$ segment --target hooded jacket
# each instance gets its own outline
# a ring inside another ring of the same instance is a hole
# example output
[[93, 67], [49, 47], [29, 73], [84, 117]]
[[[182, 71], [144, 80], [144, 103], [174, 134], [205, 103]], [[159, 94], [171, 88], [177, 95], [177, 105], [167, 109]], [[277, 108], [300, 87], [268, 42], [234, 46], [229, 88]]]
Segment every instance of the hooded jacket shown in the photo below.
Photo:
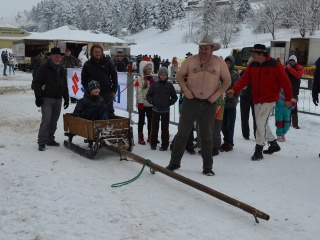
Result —
[[[146, 96], [151, 84], [153, 84], [154, 80], [153, 76], [151, 79], [151, 77], [147, 80], [143, 70], [148, 64], [151, 64], [153, 71], [153, 63], [150, 61], [141, 61], [139, 65], [140, 75], [139, 77], [138, 75], [136, 82], [135, 81], [136, 99], [136, 103], [144, 103], [142, 104], [146, 107], [151, 107], [152, 105], [147, 101]], [[147, 88], [143, 88], [144, 82], [147, 81]]]
[[255, 61], [248, 65], [244, 74], [233, 88], [234, 92], [238, 93], [246, 86], [251, 82], [252, 84], [253, 102], [254, 104], [263, 103], [268, 103], [275, 102], [279, 99], [280, 89], [283, 88], [285, 95], [285, 101], [291, 101], [292, 95], [292, 89], [290, 81], [288, 77], [283, 68], [282, 64], [268, 55], [266, 61], [261, 64]]
[[300, 84], [301, 82], [300, 78], [301, 78], [304, 71], [303, 67], [301, 65], [297, 64], [296, 63], [293, 67], [287, 68], [287, 66], [284, 67], [285, 71], [287, 74], [290, 80], [292, 87], [293, 95], [294, 97], [299, 95]]

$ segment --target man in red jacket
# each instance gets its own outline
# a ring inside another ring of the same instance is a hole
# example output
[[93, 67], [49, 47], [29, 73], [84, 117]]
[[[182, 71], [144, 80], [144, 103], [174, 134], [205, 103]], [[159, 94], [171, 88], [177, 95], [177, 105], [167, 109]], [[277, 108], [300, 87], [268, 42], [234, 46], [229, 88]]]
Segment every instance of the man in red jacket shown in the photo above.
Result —
[[[252, 56], [254, 60], [246, 69], [244, 74], [231, 90], [227, 91], [227, 96], [230, 97], [239, 92], [251, 82], [252, 84], [252, 88], [253, 100], [257, 126], [256, 137], [256, 144], [255, 151], [251, 159], [254, 160], [258, 160], [263, 159], [262, 151], [266, 154], [271, 154], [280, 151], [280, 147], [277, 143], [275, 135], [272, 132], [268, 123], [269, 118], [277, 100], [279, 99], [280, 89], [282, 88], [285, 94], [285, 105], [288, 109], [291, 105], [292, 91], [291, 83], [280, 62], [270, 57], [266, 50], [265, 45], [259, 44], [255, 44], [252, 51]], [[267, 150], [263, 150], [265, 139], [267, 140], [270, 146]]]

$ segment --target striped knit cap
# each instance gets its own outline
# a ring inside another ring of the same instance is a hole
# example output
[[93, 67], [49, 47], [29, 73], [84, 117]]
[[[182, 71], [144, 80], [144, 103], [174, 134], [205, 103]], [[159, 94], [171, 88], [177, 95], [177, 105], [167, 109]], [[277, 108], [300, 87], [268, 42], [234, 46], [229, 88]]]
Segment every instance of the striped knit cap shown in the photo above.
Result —
[[89, 82], [88, 87], [89, 91], [91, 91], [98, 88], [100, 89], [100, 86], [98, 82], [94, 80], [93, 80]]

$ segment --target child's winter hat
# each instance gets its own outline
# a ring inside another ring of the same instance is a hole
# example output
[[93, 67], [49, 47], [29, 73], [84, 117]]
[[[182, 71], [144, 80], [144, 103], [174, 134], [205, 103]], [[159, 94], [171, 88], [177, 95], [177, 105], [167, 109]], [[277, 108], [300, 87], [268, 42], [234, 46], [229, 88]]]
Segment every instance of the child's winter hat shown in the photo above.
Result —
[[295, 55], [291, 55], [288, 60], [288, 61], [292, 60], [296, 62], [297, 64], [297, 57]]
[[164, 67], [161, 67], [158, 71], [158, 76], [160, 76], [162, 74], [166, 74], [168, 77], [168, 68]]
[[88, 87], [89, 91], [91, 91], [98, 88], [100, 89], [100, 85], [97, 81], [93, 80], [88, 83]]

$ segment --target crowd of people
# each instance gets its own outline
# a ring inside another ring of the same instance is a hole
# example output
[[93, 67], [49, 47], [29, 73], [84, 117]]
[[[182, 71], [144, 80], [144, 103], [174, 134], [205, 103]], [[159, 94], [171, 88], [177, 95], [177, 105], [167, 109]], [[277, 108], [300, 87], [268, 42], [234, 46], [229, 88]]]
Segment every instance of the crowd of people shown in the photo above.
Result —
[[[286, 141], [286, 134], [291, 126], [296, 129], [300, 128], [298, 122], [297, 106], [301, 78], [304, 68], [299, 64], [295, 55], [290, 56], [285, 66], [269, 55], [265, 46], [261, 44], [255, 44], [252, 51], [252, 56], [249, 60], [245, 69], [240, 73], [235, 67], [235, 59], [231, 55], [224, 59], [212, 53], [220, 48], [220, 44], [214, 42], [212, 36], [206, 34], [199, 43], [199, 53], [192, 55], [189, 51], [183, 63], [177, 72], [176, 79], [181, 91], [179, 101], [180, 120], [177, 133], [170, 144], [169, 126], [170, 106], [179, 100], [172, 83], [168, 81], [168, 66], [162, 65], [159, 56], [139, 56], [139, 75], [134, 83], [136, 95], [136, 104], [139, 116], [138, 127], [138, 143], [142, 145], [150, 145], [151, 150], [155, 150], [160, 142], [159, 151], [171, 150], [171, 159], [166, 169], [174, 171], [181, 167], [181, 162], [185, 149], [191, 154], [196, 154], [194, 148], [198, 146], [203, 162], [202, 173], [208, 176], [215, 175], [213, 168], [213, 157], [222, 152], [232, 151], [235, 145], [233, 137], [236, 119], [236, 106], [240, 102], [242, 136], [246, 140], [250, 140], [250, 132], [249, 121], [251, 108], [253, 121], [252, 134], [256, 140], [255, 150], [251, 157], [253, 161], [262, 160], [265, 154], [272, 154], [281, 150], [278, 142]], [[41, 108], [42, 117], [38, 135], [38, 151], [44, 151], [46, 146], [59, 146], [54, 137], [62, 105], [66, 108], [70, 105], [65, 68], [72, 67], [80, 67], [78, 60], [72, 57], [68, 48], [63, 55], [59, 48], [52, 48], [39, 62], [34, 74], [33, 87], [36, 99], [36, 106]], [[83, 65], [81, 78], [85, 93], [83, 98], [78, 101], [74, 111], [73, 115], [91, 120], [106, 120], [114, 116], [113, 100], [116, 94], [118, 85], [117, 72], [127, 70], [129, 59], [118, 57], [114, 62], [103, 54], [103, 48], [98, 44], [92, 46], [90, 50], [90, 59]], [[320, 58], [316, 61], [316, 67], [312, 92], [313, 103], [317, 106], [319, 102]], [[268, 120], [275, 109], [276, 135], [272, 132]], [[147, 136], [144, 135], [145, 118], [147, 127]], [[161, 127], [161, 143], [158, 138], [160, 125]], [[170, 63], [174, 66], [176, 58]], [[265, 141], [268, 146], [264, 151]], [[156, 79], [152, 73], [157, 73]], [[194, 130], [197, 134], [194, 139]]]

